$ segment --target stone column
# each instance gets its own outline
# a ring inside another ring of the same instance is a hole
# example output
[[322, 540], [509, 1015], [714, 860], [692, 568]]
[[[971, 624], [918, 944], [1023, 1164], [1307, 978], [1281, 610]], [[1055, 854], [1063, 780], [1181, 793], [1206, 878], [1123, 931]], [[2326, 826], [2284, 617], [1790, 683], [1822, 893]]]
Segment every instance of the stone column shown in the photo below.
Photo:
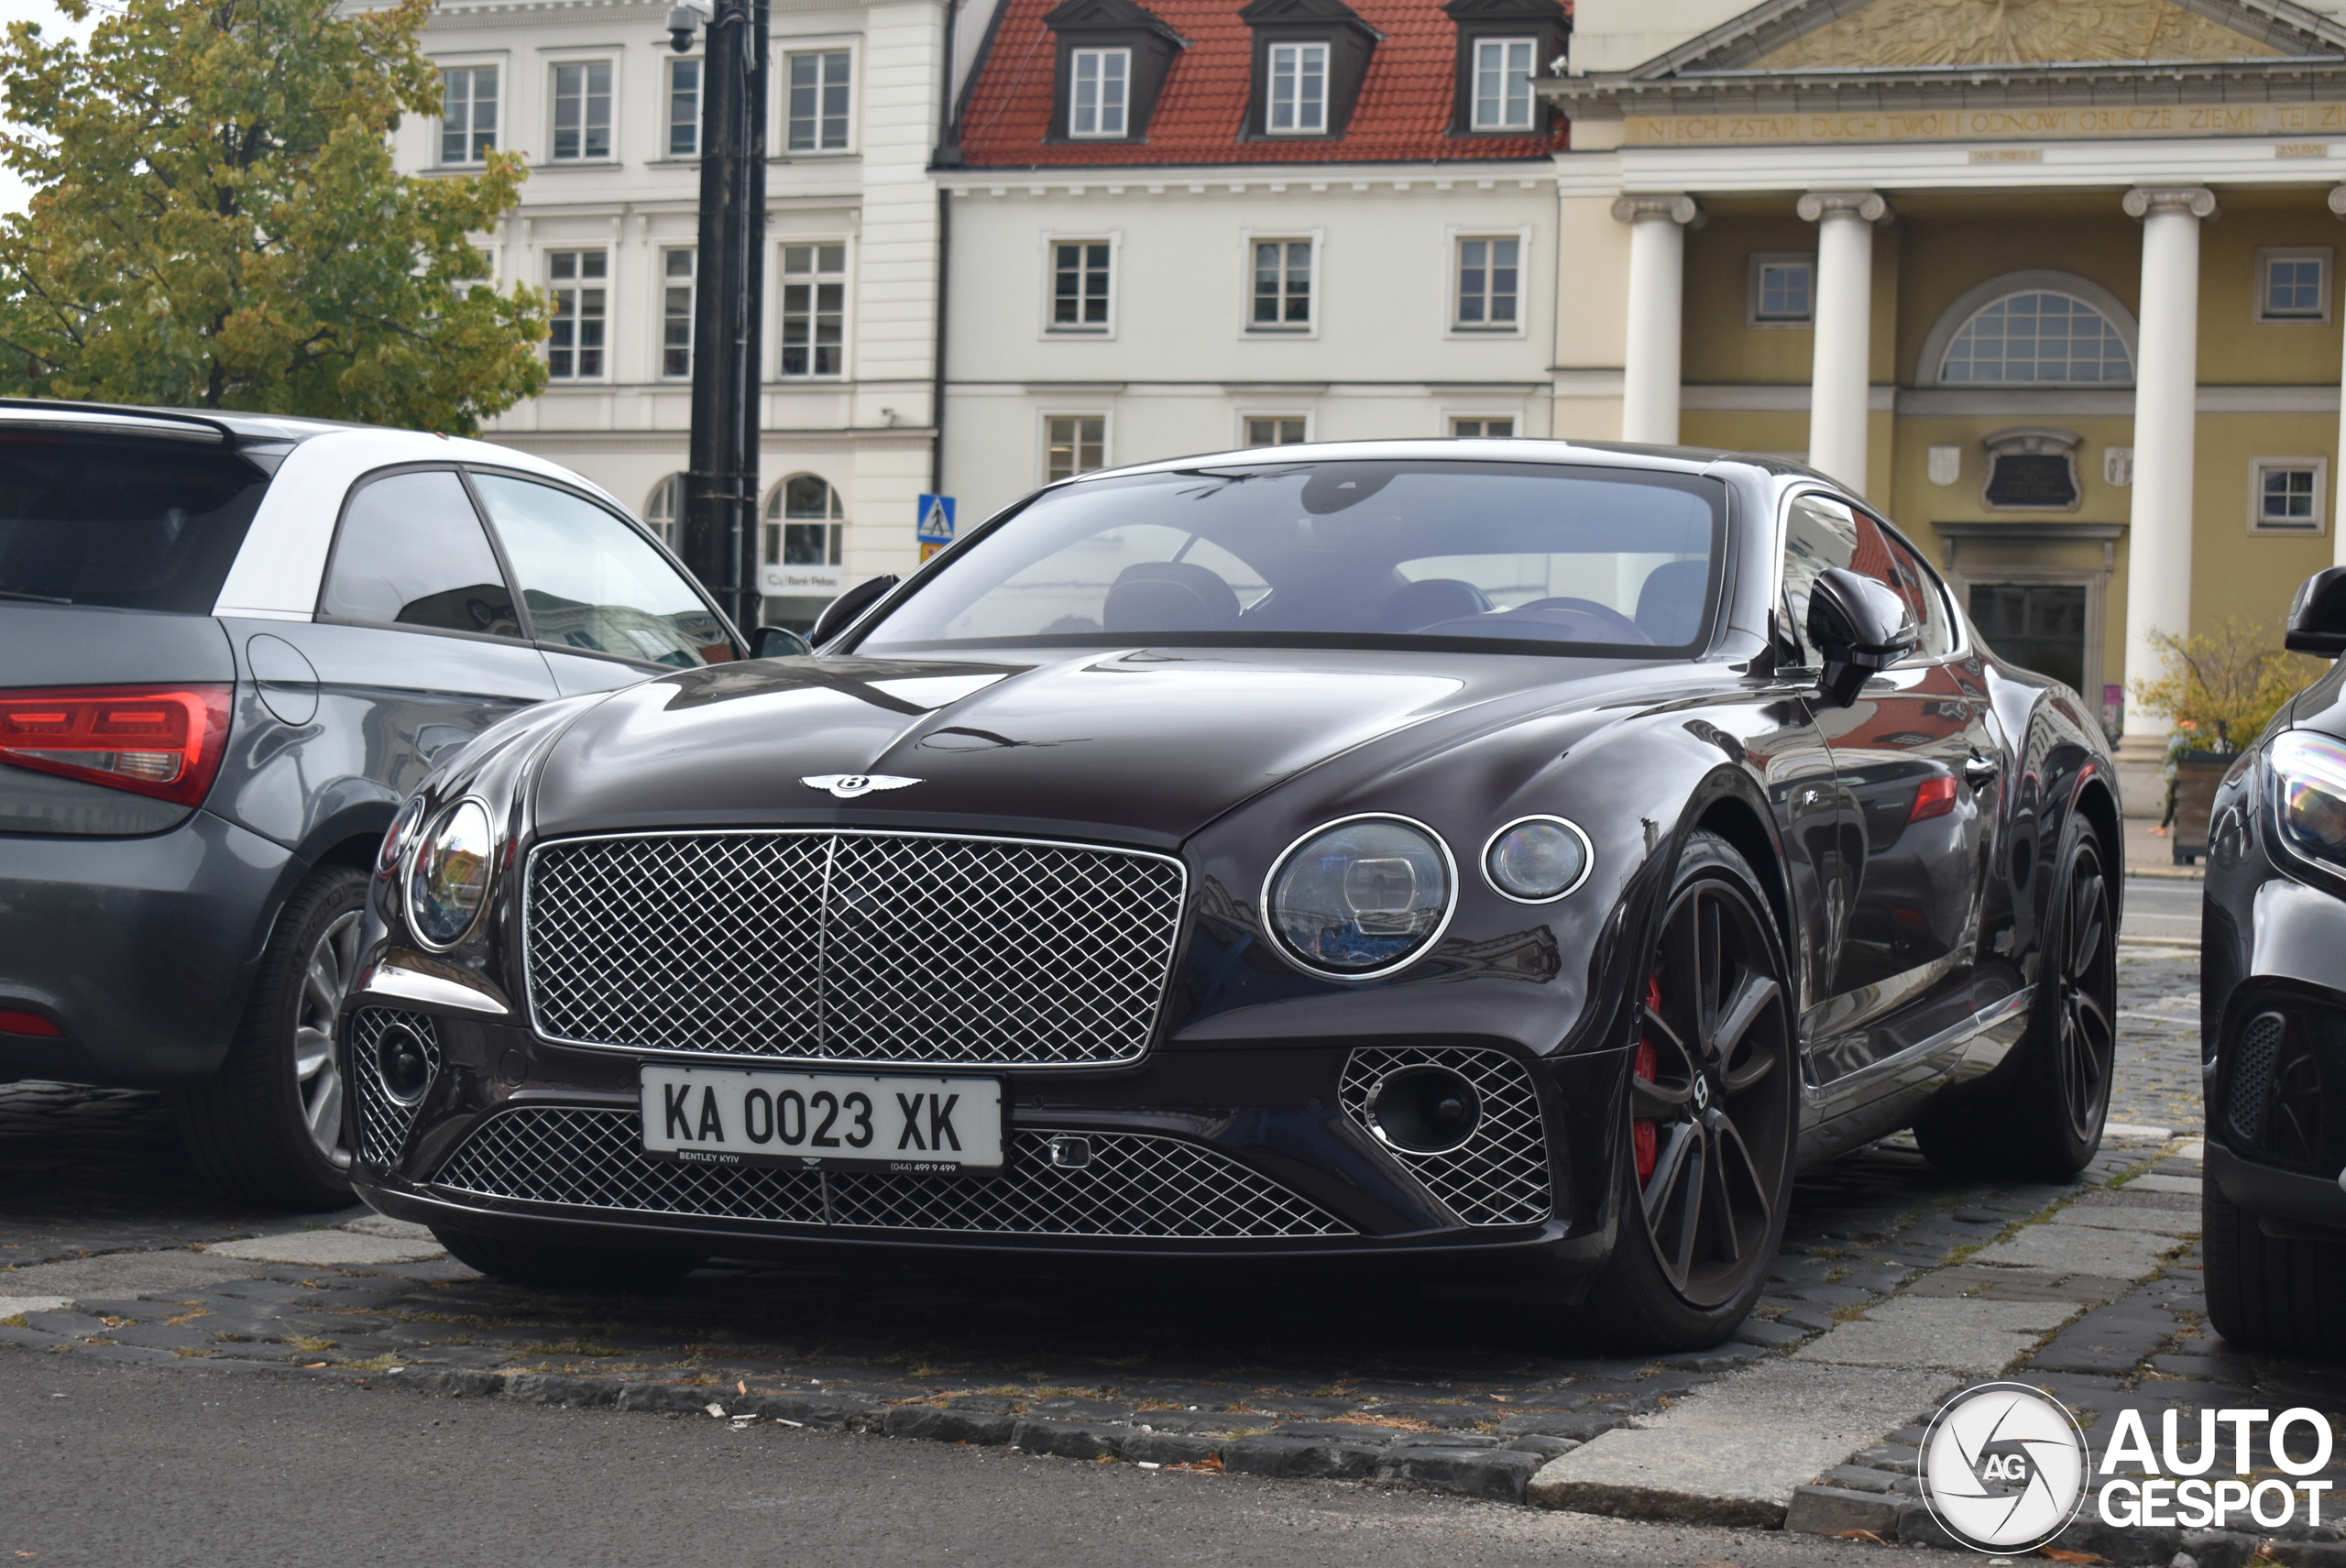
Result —
[[1815, 281], [1809, 463], [1862, 495], [1867, 490], [1872, 228], [1889, 211], [1883, 197], [1870, 191], [1807, 192], [1797, 204], [1799, 217], [1820, 225]]
[[[2332, 464], [2334, 482], [2338, 488], [2334, 495], [2329, 524], [2333, 543], [2333, 565], [2346, 565], [2346, 400], [2342, 400], [2340, 443]], [[2328, 205], [2334, 214], [2346, 218], [2346, 186], [2333, 187], [2328, 195]], [[2341, 389], [2346, 391], [2346, 373], [2341, 374]]]
[[[2214, 194], [2203, 187], [2143, 187], [2126, 192], [2122, 210], [2143, 222], [2139, 348], [2135, 368], [2134, 468], [2131, 497], [2124, 676], [2129, 685], [2158, 676], [2162, 663], [2151, 641], [2154, 632], [2187, 635], [2190, 624], [2200, 224], [2218, 211]], [[2164, 746], [2170, 717], [2141, 710], [2130, 694], [2121, 741], [2123, 763], [2138, 768]], [[2134, 811], [2155, 811], [2152, 801], [2129, 800]]]
[[1684, 230], [1700, 220], [1700, 206], [1688, 195], [1622, 196], [1612, 204], [1614, 219], [1631, 225], [1622, 439], [1628, 442], [1672, 444], [1679, 443], [1682, 354]]

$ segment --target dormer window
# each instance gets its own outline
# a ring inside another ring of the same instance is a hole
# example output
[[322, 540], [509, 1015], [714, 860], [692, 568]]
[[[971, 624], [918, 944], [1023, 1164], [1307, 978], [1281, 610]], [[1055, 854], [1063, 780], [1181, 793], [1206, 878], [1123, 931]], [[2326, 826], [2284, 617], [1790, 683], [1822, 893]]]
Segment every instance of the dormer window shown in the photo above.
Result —
[[1239, 15], [1254, 32], [1254, 85], [1243, 139], [1343, 137], [1376, 48], [1385, 38], [1342, 0], [1253, 0]]
[[1266, 129], [1272, 135], [1324, 135], [1327, 129], [1327, 87], [1329, 46], [1324, 43], [1288, 43], [1269, 46], [1269, 113]]
[[1551, 110], [1533, 91], [1533, 80], [1567, 50], [1572, 22], [1561, 0], [1450, 0], [1442, 8], [1457, 26], [1456, 98], [1451, 129], [1453, 136], [1546, 137], [1558, 127]]
[[1058, 67], [1050, 141], [1146, 141], [1150, 117], [1174, 61], [1188, 42], [1135, 0], [1067, 0], [1044, 18], [1058, 38]]
[[1477, 131], [1531, 130], [1534, 120], [1534, 98], [1531, 88], [1536, 40], [1527, 38], [1478, 39], [1474, 39], [1473, 128]]

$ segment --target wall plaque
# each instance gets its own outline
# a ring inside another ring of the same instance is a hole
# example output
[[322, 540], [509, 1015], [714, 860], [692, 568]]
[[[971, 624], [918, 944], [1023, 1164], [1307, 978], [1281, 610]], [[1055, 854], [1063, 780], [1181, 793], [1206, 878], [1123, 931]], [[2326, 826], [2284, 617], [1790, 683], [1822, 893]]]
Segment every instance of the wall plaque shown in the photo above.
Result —
[[2059, 511], [2076, 510], [2082, 498], [2075, 455], [2082, 438], [2070, 432], [2030, 427], [2005, 431], [1986, 437], [1989, 456], [1981, 497], [1988, 509], [2001, 510]]

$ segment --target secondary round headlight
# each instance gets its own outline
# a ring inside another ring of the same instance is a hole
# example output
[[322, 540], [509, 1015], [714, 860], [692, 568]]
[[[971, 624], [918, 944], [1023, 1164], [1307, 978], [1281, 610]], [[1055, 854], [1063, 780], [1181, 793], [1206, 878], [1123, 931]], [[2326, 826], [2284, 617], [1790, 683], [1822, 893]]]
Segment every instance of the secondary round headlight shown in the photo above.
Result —
[[444, 813], [422, 839], [409, 882], [409, 916], [418, 936], [429, 945], [444, 947], [455, 943], [471, 928], [485, 903], [491, 877], [495, 842], [489, 817], [478, 801], [465, 800]]
[[1310, 968], [1353, 979], [1374, 978], [1398, 969], [1432, 943], [1449, 921], [1454, 877], [1450, 853], [1439, 837], [1419, 824], [1391, 817], [1364, 817], [1330, 824], [1299, 841], [1283, 856], [1266, 883], [1265, 903], [1270, 927], [1289, 953]]
[[1540, 903], [1554, 900], [1575, 889], [1587, 875], [1592, 858], [1586, 835], [1574, 824], [1555, 817], [1533, 817], [1508, 825], [1493, 837], [1485, 851], [1484, 865], [1488, 881], [1502, 895], [1518, 902]]
[[2276, 813], [2284, 834], [2301, 853], [2334, 860], [2346, 860], [2346, 743], [2316, 732], [2292, 731], [2276, 738], [2268, 755], [2275, 783]]

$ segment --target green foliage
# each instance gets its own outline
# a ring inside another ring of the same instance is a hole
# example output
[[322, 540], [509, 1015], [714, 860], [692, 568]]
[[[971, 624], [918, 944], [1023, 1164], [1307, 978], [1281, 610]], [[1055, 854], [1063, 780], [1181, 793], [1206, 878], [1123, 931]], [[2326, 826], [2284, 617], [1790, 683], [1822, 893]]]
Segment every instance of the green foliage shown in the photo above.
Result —
[[2173, 751], [2231, 754], [2252, 743], [2295, 692], [2321, 671], [2318, 661], [2285, 652], [2269, 628], [2233, 617], [2206, 631], [2187, 637], [2154, 631], [2151, 640], [2162, 653], [2163, 672], [2157, 678], [2132, 683], [2133, 701], [2150, 711], [2165, 715], [2176, 726]]
[[[527, 175], [518, 158], [498, 153], [473, 177], [403, 177], [394, 168], [389, 138], [404, 115], [439, 113], [439, 76], [417, 46], [432, 0], [364, 11], [320, 0], [130, 0], [107, 7], [85, 46], [47, 40], [33, 23], [13, 23], [0, 49], [0, 88], [16, 128], [0, 135], [0, 157], [34, 188], [29, 211], [0, 223], [0, 392], [301, 414], [465, 433], [543, 386], [546, 305], [539, 291], [485, 285], [489, 260], [466, 236], [494, 228]], [[90, 14], [89, 0], [60, 0], [77, 22]]]

